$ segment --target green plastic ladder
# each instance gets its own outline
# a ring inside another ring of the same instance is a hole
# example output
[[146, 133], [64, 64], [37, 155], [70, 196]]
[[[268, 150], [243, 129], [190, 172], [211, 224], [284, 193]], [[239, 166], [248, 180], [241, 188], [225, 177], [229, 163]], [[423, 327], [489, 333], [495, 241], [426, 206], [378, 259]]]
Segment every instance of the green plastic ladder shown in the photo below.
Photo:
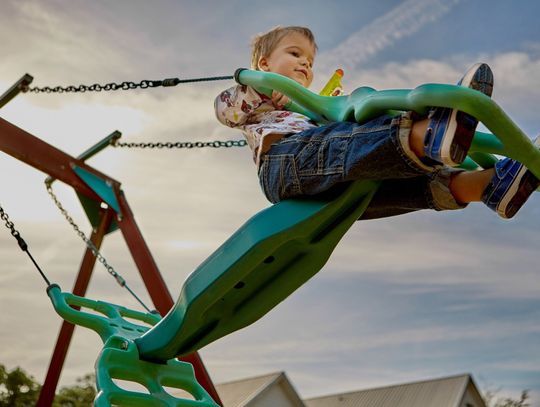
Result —
[[[140, 312], [106, 302], [93, 300], [61, 291], [59, 285], [53, 284], [47, 288], [47, 292], [58, 314], [68, 322], [91, 329], [99, 334], [104, 344], [96, 362], [96, 383], [98, 390], [94, 405], [100, 407], [113, 405], [117, 406], [196, 407], [217, 407], [217, 405], [195, 378], [193, 367], [188, 363], [173, 359], [160, 364], [145, 362], [141, 358], [133, 340], [147, 331], [160, 320], [160, 315]], [[146, 391], [130, 389], [130, 383], [137, 383], [144, 387]], [[173, 389], [187, 396], [173, 395], [166, 388]]]

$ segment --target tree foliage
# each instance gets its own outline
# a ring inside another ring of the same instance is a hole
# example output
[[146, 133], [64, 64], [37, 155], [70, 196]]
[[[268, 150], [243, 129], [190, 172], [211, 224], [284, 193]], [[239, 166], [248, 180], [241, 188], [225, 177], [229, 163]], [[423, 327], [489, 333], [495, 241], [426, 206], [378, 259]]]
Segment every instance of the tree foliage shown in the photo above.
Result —
[[[36, 405], [42, 387], [34, 378], [18, 367], [10, 371], [7, 370], [4, 365], [0, 364], [0, 407], [26, 407]], [[88, 374], [77, 380], [77, 385], [62, 387], [55, 397], [53, 403], [53, 407], [85, 407], [92, 406], [96, 394], [95, 385], [95, 379], [93, 374]]]
[[496, 397], [498, 391], [487, 391], [484, 397], [485, 402], [488, 407], [530, 407], [530, 404], [526, 401], [530, 399], [528, 390], [523, 390], [521, 394], [519, 399], [514, 399], [506, 397], [504, 398]]
[[55, 397], [52, 407], [82, 407], [91, 406], [96, 395], [95, 384], [95, 378], [94, 374], [86, 374], [84, 377], [77, 379], [77, 384], [73, 386], [61, 388], [59, 392]]
[[23, 370], [18, 367], [8, 372], [4, 365], [0, 365], [0, 407], [25, 407], [35, 405], [35, 402], [38, 398], [41, 387], [36, 381]]

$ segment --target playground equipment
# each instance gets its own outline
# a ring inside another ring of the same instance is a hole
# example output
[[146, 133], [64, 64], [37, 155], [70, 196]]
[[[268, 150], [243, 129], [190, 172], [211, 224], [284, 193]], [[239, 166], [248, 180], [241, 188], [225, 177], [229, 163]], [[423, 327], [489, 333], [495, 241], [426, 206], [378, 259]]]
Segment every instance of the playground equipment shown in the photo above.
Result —
[[[174, 302], [138, 227], [121, 186], [120, 182], [88, 165], [85, 161], [102, 150], [120, 137], [120, 132], [114, 132], [79, 156], [73, 157], [10, 123], [0, 117], [0, 150], [47, 174], [48, 188], [55, 180], [63, 182], [74, 189], [93, 228], [89, 240], [94, 248], [99, 250], [106, 235], [118, 229], [120, 230], [157, 311], [163, 315], [171, 308]], [[44, 384], [38, 402], [38, 406], [51, 406], [55, 391], [75, 326], [65, 321], [60, 330]], [[72, 291], [74, 295], [84, 297], [97, 259], [93, 249], [88, 247], [85, 251]], [[195, 353], [181, 358], [194, 367], [197, 380], [216, 401], [220, 399], [198, 354]], [[30, 84], [33, 78], [26, 74], [0, 97], [0, 108], [7, 103]], [[121, 285], [126, 283], [115, 272], [113, 275]]]
[[[98, 395], [96, 405], [216, 406], [199, 379], [187, 365], [173, 358], [191, 354], [208, 344], [258, 320], [302, 285], [321, 269], [342, 237], [367, 207], [379, 184], [371, 181], [355, 181], [320, 197], [285, 201], [265, 209], [250, 219], [188, 277], [174, 306], [156, 304], [157, 298], [152, 297], [163, 318], [151, 313], [140, 313], [115, 305], [82, 298], [83, 293], [66, 293], [54, 284], [48, 284], [47, 292], [57, 312], [67, 321], [93, 329], [101, 336], [104, 346], [96, 363]], [[258, 71], [238, 70], [235, 75], [237, 81], [267, 93], [274, 89], [286, 94], [294, 101], [287, 107], [321, 122], [352, 120], [363, 122], [388, 111], [412, 110], [424, 114], [431, 105], [458, 109], [478, 118], [493, 134], [476, 132], [468, 157], [464, 164], [467, 168], [490, 167], [497, 161], [495, 154], [519, 159], [540, 179], [540, 152], [493, 100], [477, 91], [459, 86], [434, 84], [423, 85], [411, 90], [377, 91], [368, 87], [359, 88], [350, 95], [333, 97], [315, 95], [292, 80], [276, 74]], [[42, 170], [53, 168], [23, 155], [24, 148], [40, 148], [54, 154], [51, 162], [63, 164], [66, 171], [50, 170], [50, 175], [71, 185], [81, 194], [95, 202], [106, 202], [109, 206], [100, 215], [99, 229], [101, 234], [92, 237], [99, 246], [103, 233], [109, 230], [114, 218], [128, 244], [142, 241], [118, 183], [85, 164], [84, 159], [74, 159], [0, 119], [0, 149]], [[138, 382], [148, 389], [148, 394], [120, 388], [114, 383], [114, 379]], [[176, 397], [166, 392], [164, 386], [181, 389], [191, 394], [192, 399]], [[149, 276], [142, 268], [149, 267], [154, 278], [160, 278], [154, 263], [140, 264], [142, 279]], [[26, 144], [11, 145], [5, 134], [25, 140]], [[87, 313], [77, 307], [84, 307], [103, 314]], [[140, 321], [141, 325], [126, 321], [124, 316]], [[145, 280], [148, 288], [153, 283]]]

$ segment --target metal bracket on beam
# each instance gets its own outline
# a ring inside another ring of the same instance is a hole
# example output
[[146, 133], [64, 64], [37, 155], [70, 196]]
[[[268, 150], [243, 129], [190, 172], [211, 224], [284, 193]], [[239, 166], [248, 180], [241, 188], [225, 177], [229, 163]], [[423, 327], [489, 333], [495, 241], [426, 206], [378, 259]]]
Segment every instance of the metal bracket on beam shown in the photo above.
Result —
[[[112, 144], [121, 137], [122, 133], [116, 130], [107, 136], [97, 143], [92, 146], [82, 153], [77, 157], [78, 160], [85, 161], [104, 149], [108, 146]], [[48, 185], [52, 184], [56, 179], [50, 176], [46, 178], [45, 183]]]
[[85, 161], [115, 142], [122, 136], [121, 132], [117, 130], [115, 131], [91, 147], [79, 155], [77, 159]]
[[[119, 205], [115, 195], [114, 190], [107, 180], [93, 174], [73, 164], [72, 165], [72, 171], [89, 187], [109, 206], [119, 215], [121, 214]], [[120, 131], [116, 130], [79, 155], [76, 159], [83, 162], [92, 157], [119, 139], [122, 135]], [[92, 226], [96, 228], [100, 220], [99, 212], [101, 207], [101, 202], [90, 199], [79, 193], [76, 193], [86, 214]], [[109, 233], [118, 229], [118, 224], [113, 220], [109, 228], [105, 233]], [[45, 181], [45, 185], [49, 186], [57, 179], [51, 176], [48, 176]]]
[[22, 78], [17, 81], [13, 86], [0, 96], [0, 108], [2, 107], [10, 101], [22, 91], [29, 86], [29, 84], [33, 81], [33, 77], [29, 74], [25, 74]]

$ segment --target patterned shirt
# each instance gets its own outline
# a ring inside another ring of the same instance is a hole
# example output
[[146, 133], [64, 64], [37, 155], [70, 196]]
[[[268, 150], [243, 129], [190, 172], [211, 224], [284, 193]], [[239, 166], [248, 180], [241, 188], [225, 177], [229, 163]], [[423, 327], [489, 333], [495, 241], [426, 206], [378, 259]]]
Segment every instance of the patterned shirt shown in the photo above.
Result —
[[265, 95], [259, 93], [249, 86], [238, 85], [225, 90], [215, 98], [215, 110], [217, 118], [224, 125], [241, 130], [253, 152], [253, 157], [258, 169], [261, 157], [270, 147], [274, 143], [286, 135], [301, 132], [311, 128], [317, 127], [317, 124], [307, 117], [298, 113], [282, 110], [276, 110], [270, 98]]

